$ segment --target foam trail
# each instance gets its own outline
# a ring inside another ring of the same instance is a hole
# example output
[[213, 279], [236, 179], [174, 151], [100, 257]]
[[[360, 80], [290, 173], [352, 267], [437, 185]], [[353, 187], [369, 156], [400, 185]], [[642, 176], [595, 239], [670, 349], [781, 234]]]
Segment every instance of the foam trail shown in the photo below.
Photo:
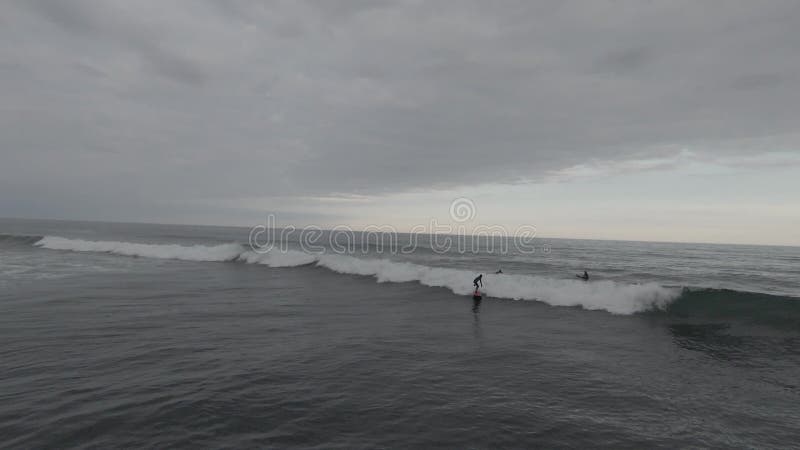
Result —
[[[631, 314], [652, 309], [663, 309], [680, 295], [680, 290], [666, 288], [654, 283], [634, 285], [622, 284], [611, 281], [602, 281], [587, 283], [583, 281], [563, 280], [526, 275], [486, 274], [484, 278], [485, 286], [483, 290], [487, 296], [520, 300], [539, 300], [555, 306], [580, 306], [586, 309], [600, 309], [617, 314]], [[380, 282], [400, 282], [417, 281], [425, 286], [449, 288], [455, 294], [466, 295], [472, 292], [471, 281], [475, 273], [456, 269], [431, 267], [409, 263], [397, 262], [384, 259], [378, 260], [371, 260], [339, 255], [324, 255], [319, 258], [318, 265], [343, 273], [374, 276]]]
[[316, 262], [317, 258], [309, 254], [297, 251], [281, 251], [273, 250], [266, 253], [258, 253], [251, 251], [244, 252], [237, 258], [241, 261], [252, 264], [261, 264], [273, 267], [294, 267], [304, 265], [312, 264]]
[[83, 252], [95, 252], [110, 253], [127, 256], [137, 256], [162, 259], [175, 259], [191, 261], [229, 261], [237, 259], [244, 249], [238, 244], [225, 244], [214, 246], [184, 246], [172, 244], [148, 244], [112, 241], [90, 241], [75, 239], [69, 239], [52, 236], [45, 236], [33, 245], [45, 248], [59, 250], [67, 250]]
[[39, 247], [56, 250], [65, 250], [83, 252], [109, 253], [126, 256], [134, 256], [161, 259], [175, 259], [179, 260], [213, 262], [240, 261], [253, 264], [261, 264], [273, 267], [291, 267], [315, 263], [318, 259], [312, 255], [297, 251], [273, 251], [266, 253], [259, 253], [245, 249], [242, 245], [234, 243], [223, 244], [214, 246], [197, 245], [191, 246], [184, 246], [173, 244], [150, 244], [110, 241], [90, 241], [52, 236], [45, 236], [33, 244]]
[[[312, 264], [340, 273], [375, 277], [378, 282], [417, 282], [426, 286], [447, 288], [455, 294], [464, 295], [471, 293], [474, 273], [458, 269], [434, 267], [385, 259], [363, 259], [350, 256], [330, 254], [317, 256], [297, 251], [272, 251], [265, 253], [256, 253], [238, 244], [225, 244], [214, 246], [191, 246], [147, 244], [106, 241], [86, 241], [47, 236], [34, 244], [48, 249], [111, 253], [120, 255], [195, 261], [239, 261], [252, 264], [261, 264], [273, 267], [291, 267]], [[524, 275], [501, 274], [497, 275], [486, 274], [484, 278], [485, 285], [484, 292], [491, 297], [521, 300], [537, 300], [556, 306], [580, 306], [586, 309], [603, 310], [617, 314], [631, 314], [651, 309], [663, 309], [680, 295], [680, 289], [666, 288], [654, 283], [634, 285], [605, 281], [586, 282], [575, 280], [566, 280]]]

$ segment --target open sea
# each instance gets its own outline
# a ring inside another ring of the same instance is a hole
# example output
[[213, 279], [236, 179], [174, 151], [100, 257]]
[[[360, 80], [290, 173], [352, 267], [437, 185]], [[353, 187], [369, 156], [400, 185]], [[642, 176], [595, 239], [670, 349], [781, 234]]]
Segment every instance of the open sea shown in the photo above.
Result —
[[[0, 223], [0, 447], [10, 449], [77, 448], [306, 448], [333, 449], [426, 448], [800, 448], [800, 248], [789, 247], [535, 239], [535, 251], [490, 251], [487, 240], [477, 251], [441, 250], [423, 238], [408, 252], [382, 252], [376, 242], [343, 255], [331, 242], [312, 251], [290, 237], [269, 251], [254, 251], [248, 243], [250, 230], [242, 228], [19, 220], [2, 219]], [[484, 273], [483, 299], [472, 300], [472, 278]], [[574, 277], [587, 269], [591, 278], [586, 282]], [[401, 234], [401, 245], [413, 239]]]

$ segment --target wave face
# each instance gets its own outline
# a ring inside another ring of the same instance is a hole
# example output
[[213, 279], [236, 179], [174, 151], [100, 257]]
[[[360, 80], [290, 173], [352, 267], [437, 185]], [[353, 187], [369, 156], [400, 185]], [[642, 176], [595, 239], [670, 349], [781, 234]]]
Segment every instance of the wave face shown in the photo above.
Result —
[[[370, 259], [334, 254], [313, 255], [297, 251], [272, 251], [265, 253], [256, 253], [239, 244], [232, 243], [213, 246], [196, 245], [192, 246], [149, 244], [109, 241], [90, 241], [48, 236], [36, 241], [35, 246], [49, 249], [85, 252], [99, 252], [130, 256], [193, 261], [236, 261], [273, 267], [290, 267], [313, 264], [338, 273], [371, 276], [379, 282], [418, 282], [425, 286], [446, 288], [456, 294], [465, 295], [472, 293], [472, 280], [474, 273], [463, 269], [443, 268], [386, 259]], [[484, 278], [484, 294], [491, 297], [521, 300], [537, 300], [556, 306], [577, 306], [593, 310], [604, 310], [617, 314], [631, 314], [657, 308], [664, 308], [681, 294], [679, 290], [666, 288], [654, 283], [631, 285], [608, 281], [586, 283], [582, 281], [564, 280], [536, 276], [504, 274], [496, 275], [486, 274]]]
[[796, 298], [758, 293], [737, 291], [725, 289], [684, 289], [679, 297], [665, 307], [663, 311], [670, 316], [684, 318], [701, 318], [707, 321], [720, 321], [735, 320], [753, 324], [766, 325], [779, 328], [800, 330], [800, 300]]
[[0, 234], [0, 246], [8, 247], [19, 246], [23, 246], [27, 247], [38, 242], [44, 238], [42, 236], [22, 235]]

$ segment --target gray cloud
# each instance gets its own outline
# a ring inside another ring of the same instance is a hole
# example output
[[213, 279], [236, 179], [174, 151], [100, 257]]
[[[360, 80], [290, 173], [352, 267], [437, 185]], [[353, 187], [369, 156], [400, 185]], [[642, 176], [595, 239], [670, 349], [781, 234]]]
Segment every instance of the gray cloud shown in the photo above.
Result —
[[635, 47], [611, 52], [601, 56], [595, 64], [599, 72], [609, 72], [615, 74], [624, 74], [646, 66], [656, 54], [644, 47]]
[[43, 0], [26, 0], [26, 4], [42, 16], [64, 31], [90, 41], [105, 42], [135, 53], [156, 74], [170, 78], [180, 82], [201, 83], [205, 76], [201, 68], [183, 55], [166, 50], [159, 41], [166, 38], [164, 33], [150, 25], [148, 21], [156, 17], [138, 16], [130, 16], [110, 3], [99, 4], [83, 1], [77, 1], [68, 3]]
[[179, 204], [183, 200], [394, 192], [485, 183], [508, 183], [538, 180], [588, 160], [654, 159], [679, 146], [700, 145], [709, 158], [731, 157], [756, 150], [749, 144], [763, 138], [783, 149], [797, 149], [796, 123], [800, 122], [800, 60], [795, 55], [800, 42], [800, 5], [793, 1], [711, 3], [690, 1], [649, 4], [638, 2], [362, 2], [154, 2], [88, 1], [54, 2], [20, 0], [0, 5], [0, 39], [0, 151], [5, 215], [13, 215], [31, 192], [40, 201], [51, 194], [61, 204], [79, 204], [82, 212], [128, 207], [144, 210], [153, 198]]

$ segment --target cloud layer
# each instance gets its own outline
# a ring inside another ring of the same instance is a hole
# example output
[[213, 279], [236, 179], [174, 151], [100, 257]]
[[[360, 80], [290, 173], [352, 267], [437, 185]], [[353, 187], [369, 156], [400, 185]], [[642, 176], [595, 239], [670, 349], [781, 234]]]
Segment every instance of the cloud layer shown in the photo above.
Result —
[[535, 182], [574, 168], [619, 161], [661, 161], [688, 147], [703, 158], [733, 160], [777, 152], [795, 152], [800, 142], [800, 57], [800, 4], [794, 1], [662, 2], [423, 2], [419, 1], [261, 2], [172, 1], [168, 2], [83, 1], [60, 2], [21, 0], [0, 4], [0, 208], [9, 215], [50, 214], [129, 219], [123, 211], [149, 211], [205, 201], [262, 197], [282, 198], [427, 190], [477, 184]]

